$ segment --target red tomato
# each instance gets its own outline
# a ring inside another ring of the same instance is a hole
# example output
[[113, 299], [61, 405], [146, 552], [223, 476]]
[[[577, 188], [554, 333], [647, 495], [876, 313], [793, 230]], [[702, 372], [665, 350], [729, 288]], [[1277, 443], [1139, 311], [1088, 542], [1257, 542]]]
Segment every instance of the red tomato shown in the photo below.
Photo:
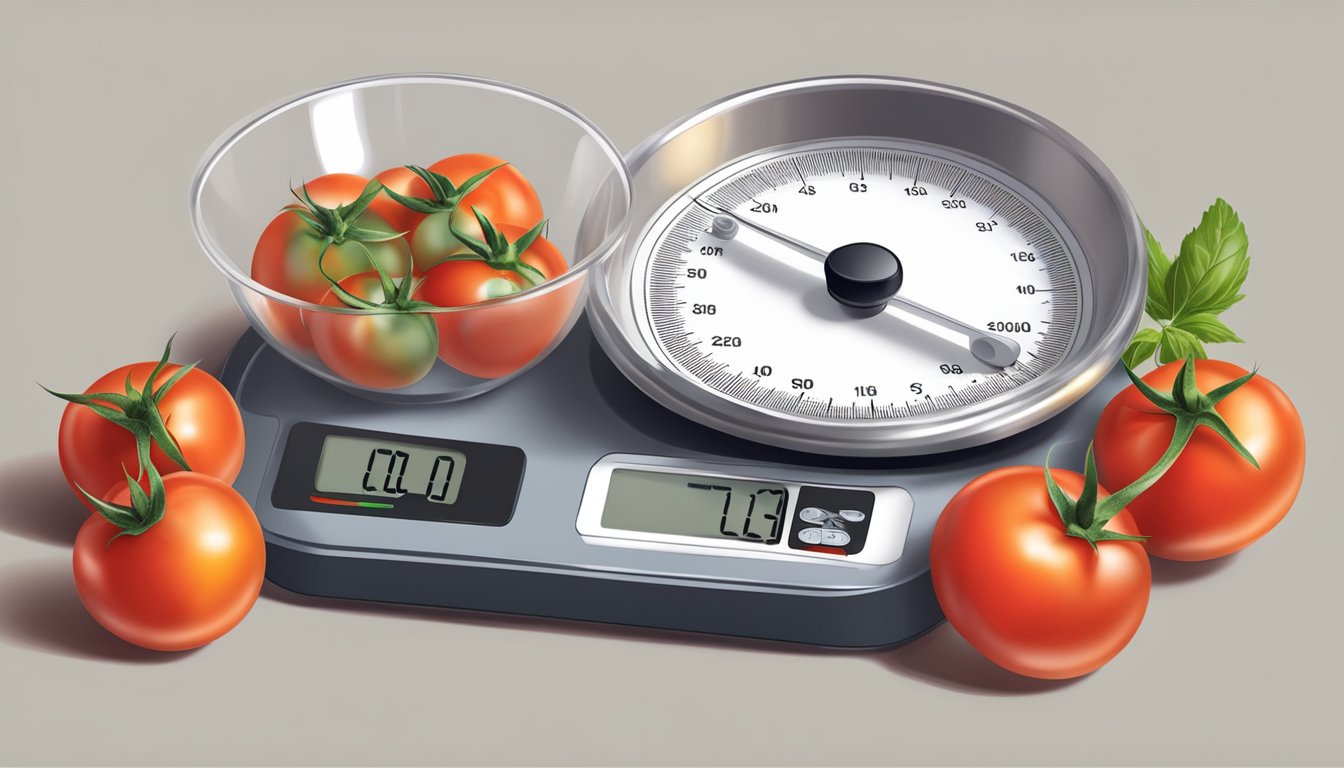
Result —
[[526, 231], [543, 219], [543, 209], [537, 193], [520, 171], [500, 158], [481, 154], [465, 154], [448, 157], [430, 166], [427, 170], [447, 176], [455, 185], [460, 185], [474, 175], [492, 168], [497, 168], [456, 206], [455, 211], [431, 214], [420, 221], [410, 239], [417, 272], [424, 272], [446, 256], [467, 250], [450, 230], [450, 224], [470, 236], [480, 238], [482, 234], [472, 210], [473, 205], [495, 225], [515, 225]]
[[[1198, 427], [1170, 470], [1128, 506], [1153, 556], [1190, 561], [1211, 559], [1238, 551], [1263, 536], [1284, 517], [1300, 490], [1305, 467], [1305, 438], [1299, 414], [1287, 396], [1270, 380], [1258, 374], [1214, 407], [1261, 466], [1258, 470], [1210, 428]], [[1105, 407], [1096, 430], [1095, 452], [1100, 482], [1107, 488], [1122, 488], [1148, 470], [1168, 447], [1176, 418], [1160, 411], [1132, 384]], [[1205, 359], [1194, 361], [1195, 383], [1204, 394], [1247, 373], [1243, 368], [1227, 362]], [[1174, 361], [1151, 372], [1142, 379], [1159, 391], [1170, 391], [1182, 363]]]
[[[392, 231], [410, 233], [425, 215], [405, 207], [383, 193], [374, 199], [368, 210], [389, 225]], [[429, 187], [421, 178], [404, 166], [398, 166], [385, 170], [374, 177], [387, 188], [403, 196], [426, 198], [431, 195]]]
[[[582, 283], [576, 280], [562, 287], [526, 299], [492, 305], [483, 305], [464, 312], [437, 313], [433, 316], [438, 327], [440, 359], [464, 373], [483, 378], [498, 378], [524, 367], [549, 347], [563, 328], [578, 298]], [[448, 261], [427, 271], [417, 290], [416, 298], [443, 307], [469, 306], [517, 293], [531, 285], [527, 279], [515, 271], [494, 268], [482, 261]], [[547, 239], [537, 238], [519, 260], [537, 269], [549, 280], [563, 273], [568, 268], [563, 255]], [[527, 231], [527, 227], [500, 225], [499, 230], [511, 243]]]
[[[73, 557], [76, 587], [87, 610], [103, 627], [130, 643], [157, 650], [183, 650], [207, 644], [229, 631], [244, 618], [256, 601], [264, 578], [265, 548], [261, 527], [247, 503], [230, 485], [214, 477], [194, 472], [180, 472], [165, 476], [166, 510], [161, 520], [139, 536], [117, 535], [121, 530], [97, 514], [91, 515], [78, 532]], [[131, 498], [125, 481], [109, 500], [126, 506]]]
[[[158, 410], [169, 432], [193, 471], [232, 483], [240, 472], [245, 448], [243, 425], [239, 411], [229, 392], [212, 375], [193, 368], [167, 392], [158, 403]], [[107, 500], [114, 487], [126, 480], [122, 468], [135, 475], [139, 466], [134, 435], [130, 431], [105, 419], [85, 406], [72, 403], [66, 406], [59, 428], [59, 462], [71, 489], [78, 485], [94, 496]], [[117, 368], [96, 381], [84, 393], [123, 393], [128, 374], [133, 387], [141, 389], [157, 363], [143, 362]], [[156, 446], [151, 448], [151, 460], [161, 474], [179, 471], [179, 467]], [[158, 387], [169, 379], [181, 366], [169, 363], [156, 378], [153, 386]], [[76, 492], [85, 506], [93, 507]]]
[[461, 154], [445, 158], [431, 165], [427, 170], [448, 177], [455, 185], [459, 185], [474, 175], [491, 168], [496, 168], [482, 183], [462, 200], [458, 207], [462, 227], [469, 234], [477, 234], [466, 228], [476, 224], [471, 212], [472, 207], [476, 208], [496, 225], [509, 224], [520, 226], [524, 231], [536, 225], [543, 217], [542, 205], [538, 196], [531, 184], [517, 168], [500, 158], [483, 154]]
[[[251, 277], [259, 283], [292, 297], [314, 303], [320, 302], [331, 285], [318, 269], [318, 259], [322, 249], [322, 237], [293, 210], [297, 205], [286, 209], [276, 216], [264, 230], [256, 245], [251, 265]], [[362, 243], [349, 241], [329, 246], [322, 263], [328, 275], [337, 281], [372, 268], [370, 258], [376, 258], [384, 269], [394, 276], [404, 275], [410, 267], [410, 253], [403, 238], [384, 242]], [[311, 342], [302, 324], [298, 308], [260, 298], [256, 306], [266, 328], [282, 342], [298, 349], [311, 349]], [[332, 174], [308, 181], [305, 188], [315, 203], [324, 207], [335, 207], [355, 201], [368, 183], [368, 179], [350, 174]], [[355, 221], [359, 226], [391, 233], [392, 229], [375, 214], [367, 211]]]
[[[936, 596], [950, 623], [974, 648], [999, 665], [1024, 676], [1053, 679], [1076, 677], [1097, 669], [1119, 653], [1137, 631], [1146, 610], [1151, 586], [1151, 566], [1141, 543], [1133, 541], [1098, 541], [1095, 552], [1085, 539], [1069, 536], [1049, 496], [1040, 467], [1009, 467], [991, 471], [968, 484], [947, 504], [936, 525], [931, 546], [931, 567]], [[1077, 498], [1083, 487], [1083, 476], [1073, 472], [1052, 470], [1054, 478], [1069, 497]], [[1137, 526], [1123, 509], [1105, 525], [1108, 530], [1135, 536]], [[1099, 488], [1099, 499], [1108, 496]]]
[[[379, 389], [393, 389], [411, 385], [423, 378], [433, 366], [438, 349], [437, 331], [431, 318], [423, 312], [389, 312], [370, 311], [351, 314], [344, 313], [304, 311], [304, 319], [319, 357], [336, 375], [361, 386]], [[357, 297], [380, 305], [387, 300], [378, 273], [369, 272], [348, 277], [340, 282], [341, 287]], [[330, 306], [347, 307], [334, 292], [329, 291], [320, 303]]]

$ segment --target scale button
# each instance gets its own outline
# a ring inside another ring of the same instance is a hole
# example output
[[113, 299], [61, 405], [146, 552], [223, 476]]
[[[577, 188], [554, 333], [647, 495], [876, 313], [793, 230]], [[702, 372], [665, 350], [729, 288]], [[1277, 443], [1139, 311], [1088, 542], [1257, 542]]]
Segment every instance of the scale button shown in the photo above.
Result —
[[866, 517], [865, 513], [859, 510], [847, 509], [843, 509], [839, 511], [839, 516], [846, 521], [855, 523], [862, 522]]
[[[822, 529], [816, 528], [810, 528], [799, 531], [798, 536], [799, 540], [805, 544], [814, 545], [822, 543], [823, 539], [823, 533]], [[848, 541], [847, 533], [844, 540]]]
[[[843, 547], [850, 543], [850, 536], [846, 531], [835, 529], [825, 529], [821, 531], [820, 542], [824, 545]], [[820, 529], [811, 529], [815, 531]]]
[[827, 519], [830, 515], [829, 511], [816, 507], [809, 507], [802, 509], [799, 513], [799, 518], [806, 522], [817, 524], [821, 523]]

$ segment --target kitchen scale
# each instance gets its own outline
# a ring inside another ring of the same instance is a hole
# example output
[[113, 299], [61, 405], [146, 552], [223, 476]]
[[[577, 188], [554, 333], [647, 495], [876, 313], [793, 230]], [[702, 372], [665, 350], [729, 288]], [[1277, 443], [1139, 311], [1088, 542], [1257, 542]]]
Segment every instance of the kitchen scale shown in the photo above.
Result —
[[928, 630], [942, 618], [930, 584], [928, 547], [938, 514], [955, 491], [986, 470], [1005, 465], [1079, 462], [1103, 405], [1128, 382], [1116, 364], [1142, 312], [1147, 262], [1139, 222], [1117, 182], [1094, 155], [1058, 127], [1013, 105], [959, 89], [889, 77], [834, 77], [779, 84], [729, 97], [676, 122], [631, 151], [632, 228], [617, 252], [589, 279], [588, 312], [552, 353], [516, 380], [470, 400], [401, 406], [364, 399], [304, 371], [249, 331], [234, 348], [222, 376], [243, 412], [248, 452], [236, 486], [258, 513], [268, 544], [267, 578], [305, 594], [544, 616], [852, 648], [892, 646]]

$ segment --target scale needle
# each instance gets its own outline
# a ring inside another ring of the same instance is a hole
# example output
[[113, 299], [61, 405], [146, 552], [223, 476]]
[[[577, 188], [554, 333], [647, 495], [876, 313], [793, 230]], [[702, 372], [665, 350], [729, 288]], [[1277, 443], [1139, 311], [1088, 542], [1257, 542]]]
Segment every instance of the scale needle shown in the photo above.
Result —
[[[969, 340], [969, 352], [981, 362], [1000, 368], [1005, 368], [1017, 362], [1021, 353], [1021, 347], [1015, 340], [982, 330], [897, 294], [888, 299], [896, 310], [915, 315], [931, 323], [964, 336]], [[748, 229], [793, 251], [824, 265], [832, 253], [741, 217], [727, 210], [707, 203], [697, 198], [693, 201], [703, 209], [715, 215], [710, 232], [722, 239], [734, 239], [739, 227]]]

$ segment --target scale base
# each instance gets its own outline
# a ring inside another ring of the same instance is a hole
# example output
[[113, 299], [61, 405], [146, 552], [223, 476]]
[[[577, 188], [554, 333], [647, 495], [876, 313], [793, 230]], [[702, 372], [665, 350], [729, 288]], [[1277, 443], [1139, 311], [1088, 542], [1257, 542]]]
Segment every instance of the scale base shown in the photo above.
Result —
[[[928, 570], [928, 546], [938, 514], [952, 495], [974, 477], [997, 466], [1042, 464], [1052, 445], [1054, 465], [1077, 468], [1102, 406], [1129, 382], [1118, 368], [1074, 406], [1038, 427], [994, 444], [949, 454], [889, 459], [816, 456], [756, 444], [724, 435], [671, 413], [644, 396], [614, 368], [582, 318], [560, 347], [525, 376], [471, 400], [429, 405], [395, 405], [367, 400], [340, 390], [287, 361], [249, 330], [236, 345], [221, 378], [240, 403], [247, 436], [246, 458], [235, 486], [255, 508], [268, 542], [267, 578], [280, 587], [307, 595], [549, 617], [853, 649], [891, 647], [924, 633], [942, 620]], [[575, 524], [590, 470], [601, 458], [613, 453], [660, 457], [757, 477], [784, 476], [798, 482], [845, 487], [897, 486], [909, 491], [915, 502], [900, 557], [890, 564], [868, 565], [839, 558], [799, 562], [593, 543], [578, 532]], [[294, 509], [275, 489], [291, 426], [313, 423], [426, 437], [518, 446], [526, 457], [514, 514], [504, 526], [472, 525]]]

